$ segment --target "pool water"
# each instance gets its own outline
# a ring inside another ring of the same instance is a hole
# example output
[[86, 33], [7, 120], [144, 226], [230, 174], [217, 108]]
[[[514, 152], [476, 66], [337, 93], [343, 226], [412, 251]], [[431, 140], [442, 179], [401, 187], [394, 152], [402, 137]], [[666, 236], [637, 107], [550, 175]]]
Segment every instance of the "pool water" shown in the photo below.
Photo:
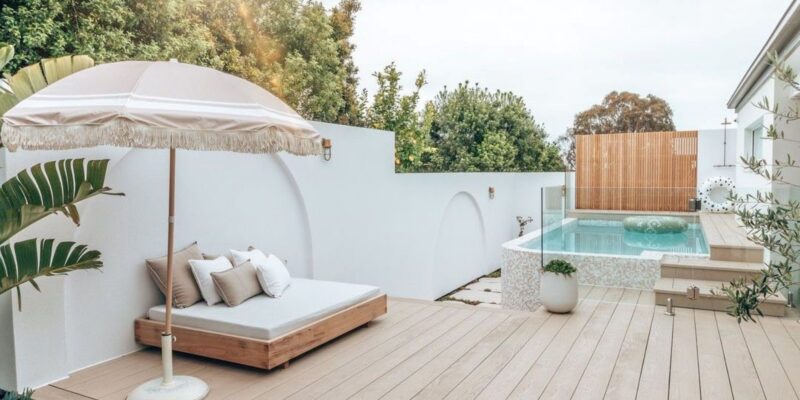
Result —
[[[623, 227], [622, 221], [594, 220], [581, 219], [567, 223], [558, 228], [550, 230], [544, 234], [544, 251], [620, 255], [639, 255], [644, 251], [653, 251], [673, 253], [700, 254], [708, 254], [708, 247], [700, 226], [696, 223], [690, 223], [687, 230], [681, 233], [645, 233], [626, 231]], [[541, 236], [525, 243], [521, 246], [531, 249], [541, 250]]]

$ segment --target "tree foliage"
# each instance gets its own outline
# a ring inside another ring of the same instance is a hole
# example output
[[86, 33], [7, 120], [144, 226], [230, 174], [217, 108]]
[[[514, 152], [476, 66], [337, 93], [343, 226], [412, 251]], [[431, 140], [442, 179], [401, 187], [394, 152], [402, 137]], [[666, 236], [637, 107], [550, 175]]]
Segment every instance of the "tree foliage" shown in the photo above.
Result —
[[396, 170], [406, 172], [439, 171], [535, 171], [561, 169], [555, 145], [547, 142], [544, 129], [536, 122], [520, 97], [508, 92], [495, 92], [465, 83], [452, 90], [442, 90], [433, 102], [421, 103], [420, 91], [426, 83], [424, 70], [417, 76], [410, 93], [404, 93], [400, 82], [402, 74], [393, 63], [375, 75], [379, 87], [371, 98], [359, 89], [352, 39], [355, 18], [361, 7], [359, 0], [342, 0], [329, 10], [315, 0], [8, 0], [0, 4], [0, 41], [15, 45], [19, 55], [5, 67], [10, 74], [43, 58], [85, 53], [100, 63], [124, 60], [166, 60], [174, 58], [184, 62], [207, 66], [236, 75], [260, 85], [280, 97], [307, 119], [396, 131]]
[[43, 58], [85, 53], [100, 63], [131, 59], [146, 60], [166, 60], [174, 58], [184, 62], [207, 66], [237, 75], [254, 82], [278, 95], [308, 119], [361, 125], [357, 92], [357, 69], [352, 60], [353, 45], [350, 41], [355, 15], [360, 8], [359, 0], [343, 0], [329, 11], [319, 2], [295, 0], [83, 0], [9, 0], [0, 5], [0, 41], [14, 45], [18, 51], [17, 57], [7, 66], [9, 73]]
[[424, 70], [418, 74], [411, 92], [405, 95], [400, 81], [402, 76], [395, 64], [391, 64], [375, 75], [378, 87], [365, 109], [367, 127], [396, 131], [396, 169], [400, 172], [478, 172], [547, 171], [562, 170], [563, 166], [556, 145], [548, 142], [543, 128], [537, 124], [521, 98], [509, 92], [492, 92], [485, 88], [465, 82], [452, 91], [446, 88], [438, 93], [434, 100], [420, 106], [419, 93], [426, 83]]
[[426, 83], [424, 70], [419, 73], [414, 83], [414, 89], [408, 94], [402, 94], [403, 88], [400, 82], [402, 75], [393, 62], [380, 71], [373, 74], [377, 81], [378, 87], [372, 98], [370, 106], [365, 109], [366, 124], [370, 127], [395, 132], [395, 161], [397, 172], [420, 172], [432, 170], [432, 160], [436, 151], [430, 137], [430, 121], [432, 110], [428, 104], [422, 111], [418, 113], [419, 99], [419, 92]]
[[575, 162], [575, 152], [574, 135], [583, 135], [617, 133], [671, 131], [675, 129], [672, 119], [673, 111], [665, 100], [651, 94], [643, 97], [638, 94], [625, 91], [621, 92], [613, 91], [604, 97], [603, 101], [575, 115], [573, 125], [558, 141], [562, 148], [566, 162], [573, 167]]
[[493, 91], [465, 82], [460, 84], [453, 90], [444, 89], [438, 94], [433, 102], [433, 115], [431, 134], [439, 151], [438, 160], [440, 170], [454, 172], [494, 171], [548, 171], [563, 170], [557, 147], [546, 140], [546, 133], [541, 125], [537, 123], [521, 97], [509, 92]]

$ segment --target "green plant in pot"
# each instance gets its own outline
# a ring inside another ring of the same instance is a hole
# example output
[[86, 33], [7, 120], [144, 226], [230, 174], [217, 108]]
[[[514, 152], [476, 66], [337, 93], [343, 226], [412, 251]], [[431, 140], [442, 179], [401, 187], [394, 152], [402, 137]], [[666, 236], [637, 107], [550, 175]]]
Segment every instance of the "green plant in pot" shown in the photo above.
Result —
[[546, 264], [542, 270], [540, 285], [540, 301], [545, 308], [550, 312], [557, 313], [567, 313], [573, 310], [578, 301], [578, 291], [577, 270], [570, 262], [560, 259], [553, 259]]

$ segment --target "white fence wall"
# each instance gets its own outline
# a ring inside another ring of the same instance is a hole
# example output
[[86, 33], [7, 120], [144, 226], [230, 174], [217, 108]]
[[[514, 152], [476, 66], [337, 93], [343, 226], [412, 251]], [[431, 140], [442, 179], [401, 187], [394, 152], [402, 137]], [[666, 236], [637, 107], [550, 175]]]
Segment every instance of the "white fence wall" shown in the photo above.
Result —
[[[434, 299], [500, 265], [500, 244], [517, 234], [516, 215], [533, 216], [538, 224], [540, 187], [563, 184], [564, 173], [496, 173], [394, 174], [394, 135], [388, 132], [318, 123], [317, 128], [334, 142], [332, 161], [283, 155], [253, 155], [216, 152], [178, 152], [176, 241], [179, 248], [196, 241], [207, 254], [253, 245], [287, 259], [289, 269], [295, 276], [373, 284], [391, 295]], [[41, 295], [28, 287], [23, 292], [23, 312], [16, 311], [16, 299], [0, 298], [0, 318], [11, 312], [14, 326], [13, 349], [14, 364], [0, 372], [0, 386], [11, 388], [41, 385], [65, 376], [70, 372], [138, 349], [133, 338], [133, 321], [162, 299], [146, 273], [143, 259], [165, 255], [168, 151], [102, 148], [66, 152], [20, 152], [7, 154], [7, 168], [12, 174], [37, 162], [70, 157], [112, 158], [107, 184], [127, 196], [95, 198], [82, 206], [82, 226], [72, 230], [62, 216], [52, 217], [35, 228], [43, 236], [71, 237], [103, 252], [105, 264], [102, 272], [79, 272], [62, 279], [48, 279]], [[489, 200], [488, 187], [496, 187], [496, 197]], [[62, 339], [41, 344], [45, 337]], [[10, 340], [0, 332], [0, 344]]]

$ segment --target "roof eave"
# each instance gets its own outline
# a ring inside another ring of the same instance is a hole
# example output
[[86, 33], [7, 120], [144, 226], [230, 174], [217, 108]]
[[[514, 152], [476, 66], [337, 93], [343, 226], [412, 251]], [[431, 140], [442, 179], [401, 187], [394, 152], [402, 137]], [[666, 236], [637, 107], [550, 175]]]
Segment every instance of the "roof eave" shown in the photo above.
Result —
[[768, 71], [769, 67], [768, 56], [774, 51], [780, 54], [796, 35], [800, 29], [800, 4], [797, 0], [793, 0], [772, 32], [770, 36], [740, 81], [731, 97], [728, 101], [727, 105], [729, 109], [738, 109], [742, 102], [746, 99], [747, 95]]

